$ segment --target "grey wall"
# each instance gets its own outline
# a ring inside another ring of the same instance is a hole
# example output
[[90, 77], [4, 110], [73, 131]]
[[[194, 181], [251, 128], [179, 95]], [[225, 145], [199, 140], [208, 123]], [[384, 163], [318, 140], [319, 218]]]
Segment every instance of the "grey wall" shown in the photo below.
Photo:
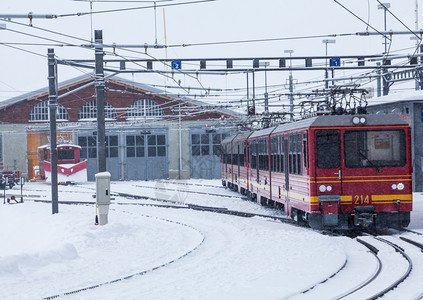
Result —
[[27, 177], [28, 170], [27, 155], [27, 141], [26, 126], [20, 125], [0, 125], [0, 130], [2, 141], [2, 150], [4, 167], [7, 167], [11, 170], [18, 170], [22, 172], [23, 176]]

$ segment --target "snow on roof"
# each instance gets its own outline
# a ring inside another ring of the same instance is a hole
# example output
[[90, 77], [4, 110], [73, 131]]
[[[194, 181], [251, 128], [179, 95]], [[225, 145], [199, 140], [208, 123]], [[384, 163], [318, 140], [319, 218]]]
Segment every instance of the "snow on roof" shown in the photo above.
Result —
[[[192, 99], [178, 94], [170, 93], [166, 91], [158, 89], [148, 85], [123, 78], [116, 76], [108, 77], [106, 80], [114, 81], [129, 86], [139, 89], [143, 90], [150, 93], [160, 95], [174, 99], [178, 99], [184, 102], [197, 106], [206, 106], [211, 104], [205, 102]], [[26, 93], [9, 99], [4, 100], [0, 102], [0, 108], [6, 107], [20, 102], [29, 99], [37, 97], [44, 94], [48, 94], [48, 86], [43, 88]], [[84, 75], [67, 80], [62, 82], [58, 84], [58, 90], [66, 86], [70, 85], [74, 85], [81, 82], [85, 81], [89, 82], [90, 80], [94, 81], [94, 74], [90, 74], [88, 75]], [[218, 112], [229, 115], [234, 116], [240, 116], [240, 113], [227, 109], [214, 109]]]
[[368, 99], [369, 105], [368, 103], [368, 107], [373, 107], [379, 105], [397, 103], [401, 102], [416, 101], [423, 101], [423, 90], [414, 90], [412, 91], [408, 91], [397, 93], [392, 93], [388, 95], [374, 98]]

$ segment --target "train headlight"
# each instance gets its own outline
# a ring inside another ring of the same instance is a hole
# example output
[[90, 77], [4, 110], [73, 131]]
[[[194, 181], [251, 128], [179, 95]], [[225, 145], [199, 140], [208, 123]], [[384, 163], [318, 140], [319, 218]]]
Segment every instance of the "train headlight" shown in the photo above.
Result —
[[396, 184], [392, 184], [392, 186], [391, 186], [393, 190], [397, 189], [398, 190], [403, 190], [405, 187], [403, 183], [400, 183]]
[[360, 118], [356, 116], [357, 117], [353, 117], [352, 122], [354, 125], [358, 125], [360, 122]]
[[325, 192], [326, 190], [326, 186], [324, 185], [320, 185], [319, 188], [320, 193], [321, 192]]
[[359, 125], [359, 124], [363, 125], [367, 123], [367, 121], [365, 117], [360, 117], [356, 116], [352, 118], [352, 123], [355, 125]]
[[329, 193], [332, 189], [332, 187], [331, 186], [327, 186], [326, 188]]

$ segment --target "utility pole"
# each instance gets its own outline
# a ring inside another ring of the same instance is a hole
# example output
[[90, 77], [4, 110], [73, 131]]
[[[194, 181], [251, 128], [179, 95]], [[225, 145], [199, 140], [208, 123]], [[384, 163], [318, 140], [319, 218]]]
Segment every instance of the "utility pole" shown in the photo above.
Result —
[[52, 214], [58, 213], [58, 186], [57, 163], [57, 145], [56, 118], [56, 114], [57, 106], [56, 102], [57, 98], [57, 63], [55, 58], [54, 49], [50, 48], [48, 50], [48, 70], [49, 92], [49, 107], [50, 129], [50, 150], [51, 172], [51, 185], [52, 207]]
[[377, 72], [377, 97], [381, 97], [382, 94], [381, 89], [382, 91], [381, 85], [382, 87], [381, 81], [382, 83], [381, 70], [379, 67], [381, 65], [380, 62], [378, 62], [376, 63], [378, 67]]
[[255, 108], [255, 73], [253, 69], [252, 74], [252, 90], [253, 88], [252, 92], [253, 96], [252, 94], [252, 106], [254, 110], [255, 114], [256, 113]]
[[[390, 3], [381, 3], [383, 4], [379, 4], [377, 7], [379, 10], [382, 9], [384, 10], [384, 31], [386, 32], [387, 27], [386, 16], [386, 12], [390, 7]], [[384, 44], [384, 53], [387, 54], [387, 37], [385, 33]]]
[[294, 50], [284, 50], [284, 53], [289, 53], [290, 57], [290, 63], [289, 82], [289, 91], [290, 109], [290, 121], [292, 121], [294, 120], [293, 113], [294, 109], [294, 105], [293, 100], [294, 102], [293, 95], [293, 85], [292, 66], [292, 52], [293, 54]]
[[336, 40], [332, 39], [325, 39], [321, 41], [325, 44], [325, 57], [326, 55], [325, 64], [326, 67], [325, 72], [325, 80], [326, 98], [326, 103], [330, 104], [329, 103], [329, 94], [328, 96], [329, 91], [328, 72], [328, 62], [327, 58], [328, 54], [328, 43], [336, 43]]
[[[415, 29], [417, 32], [419, 28], [418, 23], [418, 0], [415, 0]], [[420, 85], [419, 82], [416, 76], [415, 85], [415, 90], [419, 90], [420, 89]], [[419, 48], [420, 42], [419, 41], [417, 38], [418, 37], [413, 37], [416, 41], [416, 47]], [[420, 50], [421, 53], [421, 47], [419, 50]]]
[[95, 88], [96, 92], [97, 114], [97, 146], [98, 172], [106, 172], [106, 152], [105, 129], [105, 121], [104, 98], [104, 94], [105, 82], [104, 78], [103, 55], [103, 41], [102, 30], [95, 30]]
[[[383, 68], [382, 75], [382, 81], [383, 96], [388, 95], [389, 91], [389, 84], [387, 81], [385, 76], [387, 73], [388, 72], [386, 68]], [[384, 13], [384, 31], [386, 32], [387, 25], [386, 18], [386, 12], [390, 7], [390, 3], [383, 3], [378, 5], [378, 9], [383, 9]], [[387, 55], [387, 37], [385, 32], [384, 43], [384, 55]], [[389, 62], [384, 59], [382, 65], [384, 65], [388, 63]]]
[[264, 113], [267, 114], [269, 113], [268, 97], [267, 80], [267, 65], [268, 67], [270, 63], [267, 61], [263, 61], [265, 62], [260, 62], [259, 66], [264, 66], [265, 68], [265, 85], [264, 100], [264, 104], [265, 108]]

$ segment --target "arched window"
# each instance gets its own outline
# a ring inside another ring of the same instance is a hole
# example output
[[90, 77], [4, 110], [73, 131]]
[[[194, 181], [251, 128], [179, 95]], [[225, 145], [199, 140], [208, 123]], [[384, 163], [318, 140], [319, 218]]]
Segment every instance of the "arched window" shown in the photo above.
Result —
[[[34, 107], [30, 113], [29, 121], [35, 122], [42, 121], [49, 121], [49, 101], [43, 101], [34, 106]], [[69, 116], [66, 109], [59, 103], [57, 103], [56, 118], [57, 121], [67, 121], [69, 120]]]
[[[81, 120], [95, 120], [97, 117], [97, 107], [96, 100], [95, 100], [85, 104], [81, 109], [78, 114], [78, 119]], [[105, 115], [105, 119], [113, 120], [117, 120], [117, 115], [114, 109], [111, 105], [106, 102], [104, 104]]]
[[147, 99], [142, 99], [133, 103], [129, 109], [128, 110], [127, 115], [126, 115], [128, 119], [131, 118], [145, 118], [143, 117], [152, 118], [160, 118], [164, 115], [163, 111], [160, 106], [155, 102], [151, 100]]

